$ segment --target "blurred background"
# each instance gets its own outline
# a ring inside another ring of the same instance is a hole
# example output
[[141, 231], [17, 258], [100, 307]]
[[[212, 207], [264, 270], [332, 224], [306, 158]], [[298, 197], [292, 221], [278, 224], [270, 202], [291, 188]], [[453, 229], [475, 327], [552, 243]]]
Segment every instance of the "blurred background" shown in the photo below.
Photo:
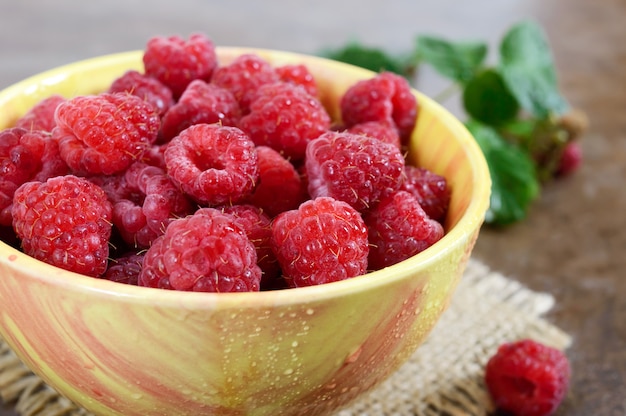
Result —
[[[562, 415], [626, 415], [626, 281], [622, 276], [626, 267], [626, 194], [624, 190], [626, 175], [626, 26], [626, 0], [600, 0], [592, 3], [584, 0], [482, 0], [452, 1], [385, 0], [247, 1], [184, 0], [170, 1], [111, 0], [95, 2], [72, 0], [0, 0], [0, 88], [49, 68], [100, 55], [143, 48], [151, 36], [205, 32], [217, 45], [261, 47], [314, 54], [355, 41], [397, 54], [411, 51], [417, 34], [432, 34], [455, 40], [487, 40], [492, 54], [504, 32], [514, 23], [530, 17], [544, 28], [554, 54], [561, 92], [572, 105], [586, 112], [591, 123], [583, 138], [584, 165], [572, 176], [547, 184], [525, 220], [504, 228], [485, 227], [477, 243], [474, 257], [534, 290], [552, 293], [557, 303], [547, 318], [573, 336], [573, 345], [568, 351], [574, 369], [570, 394], [558, 413]], [[449, 85], [426, 67], [420, 74], [416, 87], [433, 96]], [[444, 104], [456, 114], [460, 114], [459, 104], [452, 100]], [[11, 409], [0, 407], [0, 415], [11, 415]]]

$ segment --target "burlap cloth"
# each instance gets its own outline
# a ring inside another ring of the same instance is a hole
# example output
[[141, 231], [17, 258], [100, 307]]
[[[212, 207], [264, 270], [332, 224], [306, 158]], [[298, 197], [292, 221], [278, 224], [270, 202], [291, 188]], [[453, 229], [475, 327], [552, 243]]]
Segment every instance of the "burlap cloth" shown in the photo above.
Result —
[[[568, 335], [541, 317], [553, 306], [554, 300], [549, 294], [533, 292], [517, 282], [491, 270], [481, 262], [471, 259], [449, 307], [425, 343], [391, 378], [347, 409], [338, 412], [337, 416], [358, 416], [487, 415], [493, 408], [483, 382], [483, 371], [485, 363], [501, 343], [524, 338], [532, 338], [560, 349], [565, 349], [572, 342]], [[0, 337], [0, 398], [6, 403], [12, 404], [18, 414], [25, 416], [76, 416], [90, 414], [61, 396], [25, 367]]]

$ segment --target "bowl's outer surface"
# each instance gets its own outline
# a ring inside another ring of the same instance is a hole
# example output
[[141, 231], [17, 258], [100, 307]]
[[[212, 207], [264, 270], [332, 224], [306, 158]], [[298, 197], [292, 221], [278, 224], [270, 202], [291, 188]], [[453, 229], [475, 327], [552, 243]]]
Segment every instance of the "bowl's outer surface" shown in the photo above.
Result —
[[[65, 396], [95, 413], [105, 415], [239, 415], [326, 414], [348, 403], [386, 378], [406, 360], [424, 340], [447, 305], [469, 257], [487, 209], [490, 185], [487, 166], [473, 138], [453, 116], [416, 91], [420, 104], [418, 124], [410, 146], [409, 160], [447, 176], [453, 192], [445, 237], [428, 250], [395, 266], [353, 279], [322, 286], [261, 293], [217, 294], [186, 293], [134, 287], [82, 276], [46, 265], [0, 242], [0, 334], [31, 369]], [[0, 128], [5, 128], [42, 98], [56, 92], [67, 97], [106, 90], [112, 80], [130, 68], [142, 71], [141, 52], [130, 52], [76, 63], [32, 77], [0, 92]], [[323, 93], [322, 99], [333, 116], [338, 117], [337, 102], [343, 91], [357, 80], [372, 76], [371, 72], [314, 57], [257, 49], [217, 48], [221, 64], [244, 52], [256, 52], [274, 64], [305, 63], [316, 77]]]

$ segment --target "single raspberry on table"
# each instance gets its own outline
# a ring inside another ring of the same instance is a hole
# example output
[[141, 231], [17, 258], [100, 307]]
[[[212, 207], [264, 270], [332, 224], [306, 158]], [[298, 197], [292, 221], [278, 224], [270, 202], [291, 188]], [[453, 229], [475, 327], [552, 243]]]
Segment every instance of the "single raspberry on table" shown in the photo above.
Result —
[[272, 223], [272, 236], [271, 243], [285, 278], [290, 287], [310, 286], [343, 280], [364, 274], [367, 270], [367, 260], [369, 249], [367, 238], [367, 229], [359, 212], [346, 203], [330, 197], [321, 197], [302, 203], [298, 209], [287, 211], [278, 215]]
[[24, 128], [29, 131], [34, 131], [39, 130], [47, 132], [51, 132], [56, 124], [54, 117], [54, 114], [58, 105], [66, 100], [65, 98], [58, 94], [54, 94], [40, 101], [16, 121], [14, 127]]
[[262, 85], [279, 81], [279, 77], [274, 68], [270, 63], [261, 57], [255, 54], [241, 54], [228, 64], [217, 68], [212, 78], [211, 82], [230, 91], [236, 98], [244, 115], [248, 113], [251, 100], [258, 88]]
[[268, 287], [276, 287], [275, 282], [279, 276], [280, 270], [275, 254], [272, 250], [270, 242], [271, 238], [271, 220], [260, 208], [253, 205], [245, 204], [231, 205], [222, 207], [222, 212], [232, 215], [235, 219], [237, 224], [244, 230], [250, 241], [254, 244], [257, 254], [257, 263], [262, 270], [261, 289]]
[[251, 195], [246, 200], [246, 202], [261, 208], [269, 217], [274, 217], [280, 213], [288, 210], [295, 209], [308, 197], [305, 186], [302, 181], [299, 173], [291, 162], [283, 157], [278, 151], [266, 146], [256, 146], [258, 159], [259, 173], [258, 182]]
[[194, 80], [189, 84], [176, 104], [163, 116], [161, 125], [160, 140], [166, 142], [170, 140], [191, 125], [204, 123], [208, 124], [217, 123], [227, 126], [237, 126], [241, 117], [241, 111], [238, 103], [231, 92], [216, 85], [207, 83], [201, 80]]
[[382, 72], [373, 77], [359, 81], [354, 84], [345, 92], [340, 101], [340, 108], [343, 121], [348, 128], [356, 124], [371, 121], [377, 121], [387, 123], [391, 122], [396, 125], [403, 143], [407, 141], [415, 126], [418, 107], [417, 100], [413, 94], [407, 80], [399, 75], [389, 72]]
[[578, 142], [574, 141], [567, 143], [563, 149], [556, 172], [557, 176], [566, 176], [574, 172], [579, 168], [582, 163], [583, 157], [582, 148]]
[[230, 292], [259, 291], [262, 272], [257, 263], [257, 255], [254, 245], [233, 216], [213, 208], [201, 208], [192, 215], [173, 221], [168, 227], [164, 235], [156, 239], [145, 255], [142, 270], [137, 281], [140, 286], [187, 291], [208, 292]]
[[156, 36], [149, 39], [144, 50], [143, 61], [146, 75], [156, 78], [170, 89], [176, 99], [180, 96], [191, 81], [198, 79], [209, 81], [218, 65], [218, 61], [214, 44], [211, 39], [200, 33], [193, 33], [186, 39], [176, 35], [167, 37], [163, 36]]
[[415, 197], [406, 191], [398, 191], [385, 198], [364, 216], [364, 220], [368, 228], [368, 236], [370, 245], [369, 260], [369, 269], [376, 270], [390, 266], [406, 259], [426, 249], [439, 240], [445, 233], [440, 223], [429, 218], [423, 210]]
[[156, 110], [159, 116], [163, 116], [172, 105], [174, 105], [175, 101], [171, 90], [157, 79], [146, 75], [134, 70], [130, 70], [113, 81], [108, 90], [109, 93], [123, 92], [131, 94], [136, 96], [151, 104]]
[[405, 165], [405, 171], [406, 179], [402, 184], [401, 189], [407, 191], [415, 196], [426, 213], [429, 217], [440, 222], [444, 220], [447, 212], [451, 196], [451, 190], [447, 182], [446, 178], [422, 167], [417, 167], [410, 165]]
[[404, 168], [405, 164], [403, 156], [397, 147], [374, 138], [363, 135], [346, 132], [327, 132], [309, 143], [307, 148], [305, 162], [309, 193], [311, 197], [328, 196], [347, 202], [359, 211], [364, 211], [373, 207], [383, 198], [399, 189], [404, 178]]
[[368, 122], [358, 123], [349, 128], [347, 131], [351, 133], [364, 135], [378, 139], [382, 141], [393, 145], [401, 149], [401, 142], [399, 133], [394, 123], [375, 121], [370, 121]]
[[284, 83], [264, 84], [259, 88], [250, 105], [250, 112], [242, 117], [239, 127], [248, 134], [257, 146], [263, 145], [271, 147], [293, 161], [301, 161], [304, 157], [307, 144], [312, 140], [329, 130], [331, 121], [330, 117], [319, 100], [311, 96], [302, 89], [292, 84]]
[[485, 382], [496, 407], [500, 410], [516, 416], [546, 416], [554, 413], [564, 398], [568, 389], [571, 369], [566, 355], [561, 351], [530, 339], [525, 339], [514, 342], [506, 343], [500, 346], [497, 351], [488, 361], [485, 372]]
[[133, 285], [138, 285], [138, 278], [142, 268], [144, 253], [129, 252], [122, 255], [109, 261], [109, 265], [105, 273], [102, 277], [105, 279], [115, 282]]
[[196, 124], [186, 129], [169, 142], [164, 154], [168, 174], [177, 186], [199, 203], [213, 206], [227, 204], [233, 204], [242, 200], [249, 196], [258, 181], [258, 158], [254, 144], [246, 134], [236, 127], [222, 126], [215, 124]]
[[98, 95], [77, 96], [58, 105], [55, 118], [57, 124], [52, 133], [59, 146], [60, 155], [74, 173], [80, 176], [117, 173], [123, 171], [135, 161], [141, 158], [148, 148], [155, 142], [160, 124], [160, 119], [153, 106], [140, 98], [126, 93], [103, 93]]
[[284, 65], [278, 66], [275, 69], [281, 81], [295, 84], [303, 87], [311, 96], [318, 97], [319, 92], [316, 80], [309, 70], [307, 66], [303, 64], [288, 64]]
[[31, 180], [44, 181], [52, 176], [65, 175], [68, 171], [68, 167], [60, 158], [57, 143], [45, 132], [41, 130], [27, 130], [23, 128], [15, 127], [0, 131], [0, 226], [10, 226], [12, 222], [11, 208], [15, 191], [22, 184]]
[[71, 175], [53, 177], [44, 182], [33, 181], [23, 184], [15, 193], [12, 212], [14, 229], [22, 244], [23, 251], [30, 256], [61, 268], [95, 277], [100, 276], [106, 271], [109, 252], [109, 240], [111, 233], [112, 207], [103, 190], [88, 180]]

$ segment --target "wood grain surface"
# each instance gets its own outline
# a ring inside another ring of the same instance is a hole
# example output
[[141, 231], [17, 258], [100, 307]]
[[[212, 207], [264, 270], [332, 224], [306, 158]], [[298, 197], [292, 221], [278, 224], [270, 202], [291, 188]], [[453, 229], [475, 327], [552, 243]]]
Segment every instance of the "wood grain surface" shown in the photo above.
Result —
[[[416, 34], [435, 34], [453, 39], [488, 40], [493, 50], [508, 26], [524, 18], [533, 18], [544, 26], [553, 49], [562, 91], [572, 105], [587, 112], [591, 124], [583, 139], [584, 165], [574, 176], [549, 184], [533, 207], [527, 220], [505, 229], [484, 228], [476, 246], [475, 257], [535, 290], [549, 292], [556, 298], [556, 306], [547, 318], [573, 336], [574, 342], [568, 353], [574, 369], [571, 390], [558, 415], [626, 415], [626, 254], [626, 195], [624, 182], [626, 173], [626, 1], [622, 0], [526, 0], [411, 1], [403, 0], [371, 1], [367, 0], [259, 1], [236, 0], [227, 2], [192, 0], [138, 2], [122, 0], [87, 2], [76, 0], [39, 1], [33, 0], [0, 0], [0, 89], [48, 68], [98, 55], [143, 48], [147, 39], [154, 35], [205, 32], [219, 45], [253, 46], [317, 54], [322, 48], [339, 46], [354, 39], [398, 53], [411, 49]], [[446, 85], [426, 70], [419, 82], [420, 90], [433, 95]], [[0, 416], [15, 416], [9, 405], [0, 405]], [[449, 108], [459, 111], [453, 102]]]

